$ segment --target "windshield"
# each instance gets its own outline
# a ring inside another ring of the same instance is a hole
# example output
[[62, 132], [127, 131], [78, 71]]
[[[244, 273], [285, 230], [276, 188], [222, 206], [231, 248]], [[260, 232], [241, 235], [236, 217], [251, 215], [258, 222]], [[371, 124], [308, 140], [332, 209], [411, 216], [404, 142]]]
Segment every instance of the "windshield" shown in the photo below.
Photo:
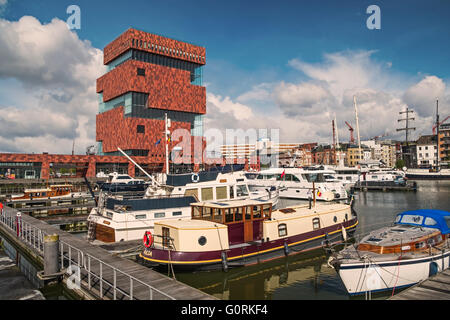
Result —
[[246, 185], [237, 185], [237, 187], [236, 191], [237, 197], [248, 196], [249, 194], [248, 189]]
[[307, 180], [309, 182], [325, 182], [325, 179], [323, 173], [310, 173], [306, 174], [302, 174], [303, 178]]

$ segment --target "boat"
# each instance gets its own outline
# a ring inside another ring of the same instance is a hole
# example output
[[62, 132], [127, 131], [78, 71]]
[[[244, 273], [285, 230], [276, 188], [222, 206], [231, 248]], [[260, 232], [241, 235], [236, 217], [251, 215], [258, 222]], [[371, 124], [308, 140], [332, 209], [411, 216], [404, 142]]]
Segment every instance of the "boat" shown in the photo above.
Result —
[[120, 174], [115, 172], [108, 175], [108, 180], [103, 183], [99, 183], [99, 186], [102, 191], [113, 192], [142, 192], [146, 191], [149, 185], [143, 179], [139, 179], [133, 178], [127, 174]]
[[450, 180], [450, 169], [442, 169], [439, 171], [434, 170], [430, 169], [407, 169], [406, 173], [406, 177], [411, 180]]
[[360, 241], [347, 247], [339, 252], [335, 252], [330, 258], [329, 263], [338, 273], [349, 295], [356, 295], [371, 292], [400, 289], [413, 285], [422, 281], [442, 270], [449, 268], [450, 247], [449, 243], [450, 225], [450, 212], [446, 211], [427, 209], [418, 209], [420, 210], [407, 211], [397, 214], [394, 224], [371, 232]]
[[148, 185], [144, 196], [119, 196], [105, 192], [100, 193], [98, 206], [92, 209], [87, 219], [89, 232], [88, 237], [91, 241], [97, 240], [106, 243], [141, 239], [143, 234], [147, 231], [152, 231], [155, 221], [164, 221], [184, 219], [190, 219], [190, 204], [199, 201], [216, 201], [254, 199], [260, 201], [268, 201], [275, 206], [278, 202], [278, 189], [256, 192], [250, 192], [245, 175], [241, 172], [222, 173], [218, 171], [210, 172], [209, 171], [188, 174], [168, 175], [164, 185]]
[[239, 201], [199, 202], [191, 203], [191, 220], [176, 220], [155, 222], [154, 233], [146, 232], [143, 237], [145, 248], [138, 256], [139, 262], [152, 267], [171, 267], [181, 270], [213, 270], [217, 269], [228, 270], [228, 268], [252, 265], [332, 245], [340, 242], [352, 235], [358, 223], [356, 214], [350, 205], [339, 203], [327, 203], [303, 205], [274, 210], [271, 203], [255, 200], [243, 200]]
[[63, 199], [68, 198], [79, 197], [84, 194], [80, 192], [73, 192], [73, 185], [69, 184], [56, 184], [54, 185], [50, 185], [46, 187], [38, 188], [33, 188], [25, 189], [23, 193], [21, 194], [12, 195], [7, 201], [15, 202], [15, 201], [38, 200], [52, 200]]
[[[347, 199], [348, 194], [342, 182], [336, 180], [327, 182], [324, 176], [333, 173], [329, 170], [310, 170], [298, 168], [273, 168], [260, 171], [257, 175], [253, 174], [247, 174], [249, 187], [253, 190], [260, 190], [268, 187], [275, 186], [280, 190], [280, 197], [285, 198], [306, 200], [310, 198], [314, 198], [320, 201], [329, 201]], [[312, 194], [313, 189], [315, 189], [315, 193]]]

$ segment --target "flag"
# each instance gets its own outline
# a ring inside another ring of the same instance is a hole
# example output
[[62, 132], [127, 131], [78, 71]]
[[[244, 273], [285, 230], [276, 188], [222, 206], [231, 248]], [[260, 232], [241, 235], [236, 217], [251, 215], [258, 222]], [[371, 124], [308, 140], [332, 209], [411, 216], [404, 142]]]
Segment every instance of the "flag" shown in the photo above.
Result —
[[280, 178], [282, 179], [285, 175], [285, 171], [284, 169], [283, 173], [282, 173]]
[[167, 141], [170, 142], [171, 141], [171, 137], [169, 136]]
[[322, 194], [319, 189], [317, 192], [317, 196], [320, 197]]
[[159, 139], [155, 144], [155, 146], [159, 144], [161, 141], [161, 139]]

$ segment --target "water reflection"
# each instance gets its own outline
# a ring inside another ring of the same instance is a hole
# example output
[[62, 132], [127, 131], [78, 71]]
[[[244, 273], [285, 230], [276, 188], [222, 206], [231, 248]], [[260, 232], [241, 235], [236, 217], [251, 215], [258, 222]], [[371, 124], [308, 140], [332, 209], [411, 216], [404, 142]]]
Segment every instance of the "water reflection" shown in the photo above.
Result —
[[[259, 265], [230, 270], [227, 274], [221, 271], [177, 274], [177, 279], [221, 299], [235, 299], [239, 300], [250, 299], [303, 299], [350, 299], [339, 277], [334, 269], [328, 267], [326, 263], [327, 259], [322, 251], [317, 251], [313, 254], [307, 254], [303, 253], [286, 259], [282, 259]], [[423, 208], [431, 208], [450, 211], [450, 181], [418, 181], [418, 192], [358, 192], [355, 196], [355, 209], [358, 215], [359, 224], [356, 233], [358, 238], [373, 230], [392, 224], [397, 213], [408, 210], [413, 210]], [[307, 203], [307, 201], [280, 199], [280, 207]], [[381, 293], [372, 296], [373, 299], [386, 299], [391, 293]], [[364, 299], [364, 296], [360, 296], [352, 299]]]

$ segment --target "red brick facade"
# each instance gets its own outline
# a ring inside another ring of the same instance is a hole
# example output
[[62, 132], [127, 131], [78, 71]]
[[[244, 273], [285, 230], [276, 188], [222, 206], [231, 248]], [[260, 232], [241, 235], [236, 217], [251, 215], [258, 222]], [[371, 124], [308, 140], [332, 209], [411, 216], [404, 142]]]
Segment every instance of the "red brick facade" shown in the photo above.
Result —
[[137, 49], [182, 60], [194, 62], [200, 64], [205, 64], [206, 59], [205, 54], [205, 48], [191, 44], [149, 33], [130, 28], [125, 32], [104, 48], [104, 64], [107, 64], [117, 57], [131, 48]]
[[[131, 91], [149, 93], [147, 107], [204, 114], [206, 113], [206, 88], [204, 87], [190, 84], [190, 74], [188, 71], [171, 68], [133, 60], [128, 60], [122, 64], [101, 77], [97, 81], [97, 93], [103, 92], [103, 101], [105, 102]], [[146, 76], [141, 76], [137, 75], [137, 68], [145, 69]]]

